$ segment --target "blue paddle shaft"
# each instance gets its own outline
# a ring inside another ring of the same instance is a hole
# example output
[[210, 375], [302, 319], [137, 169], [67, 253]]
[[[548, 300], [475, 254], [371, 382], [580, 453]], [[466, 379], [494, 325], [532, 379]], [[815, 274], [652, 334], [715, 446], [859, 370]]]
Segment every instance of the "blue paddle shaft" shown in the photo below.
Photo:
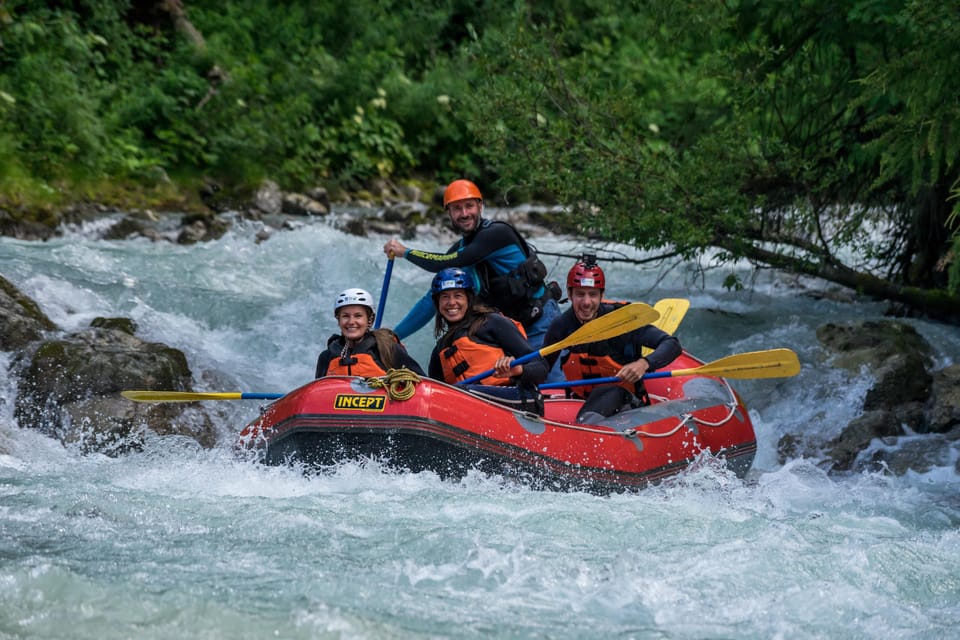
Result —
[[[548, 383], [539, 385], [540, 390], [565, 388], [580, 386], [619, 383], [622, 379], [615, 377], [602, 377], [598, 378]], [[672, 377], [672, 371], [662, 371], [644, 374], [642, 380], [668, 377]]]
[[[494, 369], [490, 369], [479, 374], [473, 376], [457, 383], [457, 385], [465, 385], [477, 382], [491, 375], [497, 371]], [[535, 351], [519, 357], [513, 360], [512, 366], [520, 365], [532, 360], [540, 355], [540, 351]]]
[[573, 387], [580, 386], [604, 384], [622, 382], [621, 378], [613, 377], [604, 377], [600, 378], [569, 381], [563, 381], [551, 383], [547, 383], [539, 385], [539, 389], [543, 390], [552, 389], [568, 388]]
[[379, 301], [374, 324], [374, 329], [380, 328], [383, 311], [385, 305], [394, 262], [394, 258], [389, 258], [386, 268]]

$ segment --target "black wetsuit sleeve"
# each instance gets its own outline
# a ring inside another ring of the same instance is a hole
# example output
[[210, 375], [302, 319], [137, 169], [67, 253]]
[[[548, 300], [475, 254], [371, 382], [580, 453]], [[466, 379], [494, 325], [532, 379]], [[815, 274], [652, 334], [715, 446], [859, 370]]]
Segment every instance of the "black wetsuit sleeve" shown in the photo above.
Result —
[[[484, 324], [477, 330], [477, 338], [489, 343], [498, 345], [507, 355], [517, 358], [536, 351], [523, 336], [512, 321], [498, 314], [489, 314]], [[523, 364], [523, 372], [518, 379], [523, 382], [533, 384], [540, 384], [545, 380], [550, 368], [542, 356], [538, 356]]]
[[435, 347], [432, 352], [428, 364], [428, 377], [436, 380], [445, 381], [440, 361], [440, 352], [438, 347]]
[[326, 376], [332, 356], [331, 352], [329, 350], [325, 350], [319, 355], [316, 368], [315, 378], [320, 378]]
[[424, 376], [425, 374], [422, 368], [416, 360], [412, 358], [403, 346], [398, 343], [394, 348], [394, 360], [397, 368], [405, 367], [420, 376]]
[[[576, 329], [577, 321], [571, 320], [574, 316], [571, 310], [567, 310], [558, 316], [552, 321], [547, 330], [544, 337], [543, 345], [548, 346], [554, 344], [567, 338]], [[561, 353], [559, 350], [546, 355], [545, 360], [551, 369], [559, 357]]]
[[637, 353], [641, 352], [643, 346], [654, 350], [649, 355], [644, 356], [650, 365], [649, 371], [653, 372], [669, 364], [682, 353], [682, 348], [677, 338], [652, 325], [647, 325], [634, 332], [633, 341], [637, 348]]
[[471, 240], [460, 248], [460, 243], [455, 244], [446, 254], [432, 253], [420, 250], [412, 249], [408, 250], [404, 257], [409, 261], [419, 267], [434, 273], [448, 267], [469, 267], [481, 262], [489, 255], [498, 249], [518, 243], [517, 238], [509, 226], [502, 224], [490, 224], [477, 231]]

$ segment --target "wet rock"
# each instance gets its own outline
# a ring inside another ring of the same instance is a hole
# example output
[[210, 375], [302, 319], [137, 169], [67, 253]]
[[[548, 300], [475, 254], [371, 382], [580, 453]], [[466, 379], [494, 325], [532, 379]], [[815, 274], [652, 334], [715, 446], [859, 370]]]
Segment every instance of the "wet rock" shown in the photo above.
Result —
[[367, 231], [385, 235], [406, 237], [409, 228], [399, 223], [393, 223], [375, 219], [371, 219], [364, 222], [364, 227]]
[[184, 226], [181, 230], [177, 238], [177, 244], [190, 245], [200, 242], [205, 239], [207, 232], [206, 226], [201, 220], [197, 220]]
[[61, 214], [40, 208], [28, 209], [16, 206], [8, 205], [0, 207], [0, 234], [22, 240], [45, 240], [59, 235], [58, 228], [62, 220]]
[[950, 439], [941, 434], [933, 436], [923, 437], [902, 438], [889, 444], [896, 446], [880, 447], [870, 455], [868, 459], [856, 465], [857, 470], [864, 471], [886, 471], [895, 475], [903, 475], [909, 472], [926, 473], [935, 467], [946, 466], [950, 465], [952, 457], [950, 447]]
[[269, 239], [273, 234], [275, 230], [271, 227], [267, 226], [258, 230], [255, 236], [255, 243], [259, 244]]
[[290, 215], [305, 216], [314, 216], [319, 217], [329, 215], [329, 208], [321, 203], [303, 194], [291, 193], [287, 193], [282, 195], [282, 203], [281, 208], [282, 212]]
[[953, 365], [933, 374], [931, 395], [926, 407], [925, 416], [926, 431], [937, 433], [944, 433], [954, 429], [960, 427], [960, 365]]
[[843, 324], [827, 323], [817, 329], [817, 338], [826, 348], [836, 353], [831, 359], [832, 364], [856, 372], [864, 366], [876, 369], [894, 355], [907, 353], [914, 354], [921, 359], [926, 366], [930, 366], [932, 350], [931, 346], [912, 326], [902, 322], [884, 320], [856, 322]]
[[306, 195], [311, 199], [319, 203], [328, 211], [332, 209], [330, 196], [328, 190], [323, 187], [314, 187], [307, 191]]
[[160, 434], [177, 433], [191, 437], [204, 446], [211, 446], [216, 438], [212, 423], [202, 410], [192, 409], [185, 414], [185, 407], [179, 404], [135, 403], [120, 396], [120, 391], [130, 389], [186, 391], [190, 389], [191, 374], [184, 353], [162, 344], [145, 342], [134, 335], [135, 325], [127, 319], [97, 318], [90, 328], [42, 343], [28, 359], [19, 381], [15, 415], [21, 427], [38, 429], [66, 443], [79, 444], [83, 450], [115, 454], [140, 445], [148, 430]]
[[147, 224], [143, 221], [130, 216], [126, 216], [110, 227], [104, 234], [104, 239], [111, 240], [121, 240], [136, 236], [143, 235], [147, 229]]
[[223, 236], [230, 227], [230, 223], [222, 217], [211, 213], [202, 213], [182, 216], [182, 227], [177, 238], [177, 243], [187, 245], [202, 241], [208, 241], [217, 239]]
[[867, 448], [874, 439], [899, 435], [903, 433], [902, 429], [897, 423], [895, 415], [891, 411], [883, 410], [868, 411], [850, 422], [839, 437], [830, 442], [828, 446], [828, 453], [832, 463], [832, 470], [846, 471], [851, 469], [858, 454]]
[[422, 219], [425, 215], [427, 211], [427, 206], [418, 202], [398, 202], [385, 207], [383, 214], [383, 220], [386, 222], [394, 222], [407, 223], [414, 219]]
[[137, 327], [135, 322], [129, 318], [119, 317], [106, 318], [102, 317], [98, 317], [91, 320], [90, 327], [119, 331], [134, 337]]
[[362, 218], [353, 218], [346, 221], [343, 226], [343, 230], [348, 234], [360, 237], [366, 237], [368, 233], [367, 230], [367, 222]]
[[893, 353], [884, 359], [875, 370], [876, 382], [866, 395], [864, 402], [864, 410], [869, 411], [877, 409], [892, 409], [908, 402], [926, 401], [929, 396], [933, 378], [926, 368], [924, 356], [918, 352]]
[[[818, 329], [817, 336], [826, 347], [835, 352], [830, 358], [831, 363], [858, 373], [866, 367], [877, 379], [865, 396], [863, 414], [850, 422], [837, 438], [828, 443], [827, 452], [833, 470], [844, 471], [859, 467], [882, 468], [894, 473], [901, 473], [911, 469], [922, 472], [932, 465], [941, 463], [948, 451], [948, 441], [940, 437], [923, 438], [922, 434], [941, 433], [953, 430], [960, 425], [960, 365], [931, 374], [932, 348], [909, 324], [886, 320], [824, 325]], [[877, 438], [885, 440], [890, 446], [866, 454]]]
[[23, 349], [31, 343], [41, 339], [45, 332], [55, 330], [56, 326], [40, 309], [35, 302], [16, 288], [11, 282], [0, 276], [0, 350], [7, 351], [18, 351]]
[[784, 464], [789, 460], [794, 459], [802, 455], [804, 444], [803, 439], [793, 434], [784, 434], [779, 440], [777, 444], [777, 457], [780, 464]]
[[281, 213], [283, 199], [281, 190], [275, 182], [266, 179], [261, 185], [253, 197], [253, 206], [263, 213], [275, 215]]

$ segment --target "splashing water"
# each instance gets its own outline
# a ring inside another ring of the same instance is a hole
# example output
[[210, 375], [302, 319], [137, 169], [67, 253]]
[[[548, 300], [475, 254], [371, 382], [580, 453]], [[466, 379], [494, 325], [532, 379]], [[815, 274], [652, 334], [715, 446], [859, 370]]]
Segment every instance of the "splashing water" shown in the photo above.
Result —
[[[327, 475], [309, 475], [299, 469], [266, 467], [233, 457], [233, 437], [259, 411], [256, 402], [223, 402], [216, 409], [221, 445], [208, 451], [182, 438], [152, 438], [142, 452], [117, 458], [82, 454], [15, 424], [11, 354], [0, 354], [0, 637], [63, 638], [794, 638], [798, 637], [949, 638], [960, 621], [960, 500], [956, 448], [947, 464], [923, 474], [828, 476], [814, 460], [777, 461], [776, 442], [789, 433], [828, 440], [856, 416], [870, 382], [867, 372], [855, 377], [825, 365], [814, 332], [824, 322], [880, 316], [881, 305], [814, 300], [792, 279], [767, 271], [748, 293], [724, 291], [719, 276], [687, 265], [665, 274], [624, 263], [607, 264], [608, 296], [619, 299], [690, 298], [692, 305], [677, 334], [686, 348], [706, 361], [734, 353], [788, 346], [799, 354], [804, 371], [791, 379], [735, 381], [757, 428], [759, 452], [751, 474], [741, 481], [709, 457], [661, 485], [636, 493], [606, 496], [536, 491], [477, 473], [453, 483], [429, 474], [389, 473], [373, 463], [346, 463]], [[2, 272], [66, 331], [83, 327], [95, 316], [127, 316], [137, 321], [139, 336], [180, 348], [187, 356], [199, 390], [284, 392], [311, 380], [316, 357], [336, 328], [331, 307], [338, 290], [357, 285], [379, 295], [386, 259], [380, 248], [386, 238], [357, 238], [319, 222], [255, 243], [256, 225], [241, 225], [216, 242], [188, 247], [137, 240], [116, 242], [91, 239], [81, 230], [41, 244], [0, 238]], [[395, 324], [427, 287], [431, 275], [399, 260], [394, 268], [382, 326]], [[958, 361], [960, 336], [947, 326], [911, 321], [934, 346], [939, 367]], [[537, 238], [540, 250], [576, 255], [585, 248], [564, 237]], [[433, 342], [428, 328], [406, 340], [410, 352], [424, 364]], [[558, 258], [548, 277], [562, 281], [569, 262]], [[444, 249], [443, 241], [422, 240], [413, 246]]]

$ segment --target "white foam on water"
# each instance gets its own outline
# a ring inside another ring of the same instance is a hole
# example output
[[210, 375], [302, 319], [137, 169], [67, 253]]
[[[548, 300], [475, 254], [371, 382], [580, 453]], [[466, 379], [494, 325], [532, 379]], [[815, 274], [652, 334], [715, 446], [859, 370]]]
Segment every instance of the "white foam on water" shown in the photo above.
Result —
[[[608, 269], [612, 297], [688, 297], [693, 303], [678, 333], [684, 345], [706, 361], [739, 352], [787, 346], [797, 352], [804, 368], [794, 379], [733, 381], [755, 420], [759, 450], [754, 468], [744, 481], [707, 455], [682, 475], [639, 493], [609, 495], [544, 492], [475, 472], [458, 481], [386, 470], [374, 461], [345, 463], [320, 474], [289, 467], [269, 467], [233, 456], [233, 437], [258, 412], [257, 402], [233, 401], [211, 406], [222, 441], [209, 451], [183, 438], [151, 438], [142, 451], [115, 458], [85, 454], [15, 424], [13, 355], [2, 353], [0, 391], [0, 633], [22, 637], [437, 638], [641, 638], [950, 637], [960, 620], [960, 512], [956, 446], [928, 471], [896, 477], [873, 471], [830, 476], [815, 457], [779, 461], [777, 447], [782, 436], [797, 433], [826, 442], [854, 417], [871, 382], [868, 372], [844, 373], [820, 361], [815, 329], [824, 322], [879, 316], [877, 305], [806, 299], [785, 279], [764, 275], [747, 294], [725, 291], [718, 270], [700, 279], [696, 268], [669, 274], [619, 262]], [[0, 238], [4, 273], [65, 330], [81, 329], [95, 316], [131, 316], [143, 337], [184, 350], [199, 387], [214, 391], [287, 391], [311, 379], [317, 355], [335, 328], [331, 300], [343, 288], [360, 285], [379, 297], [385, 263], [381, 238], [357, 238], [318, 223], [256, 243], [256, 225], [241, 225], [218, 240], [191, 247], [141, 241], [105, 242], [83, 232], [40, 245]], [[399, 259], [394, 267], [383, 326], [397, 322], [429, 285], [430, 275]], [[960, 338], [937, 324], [914, 322], [936, 347], [939, 364], [957, 361]], [[575, 253], [587, 248], [561, 238], [544, 238], [536, 243], [541, 250]], [[426, 328], [405, 342], [423, 364], [433, 340]], [[548, 260], [550, 279], [565, 280], [567, 259]]]

